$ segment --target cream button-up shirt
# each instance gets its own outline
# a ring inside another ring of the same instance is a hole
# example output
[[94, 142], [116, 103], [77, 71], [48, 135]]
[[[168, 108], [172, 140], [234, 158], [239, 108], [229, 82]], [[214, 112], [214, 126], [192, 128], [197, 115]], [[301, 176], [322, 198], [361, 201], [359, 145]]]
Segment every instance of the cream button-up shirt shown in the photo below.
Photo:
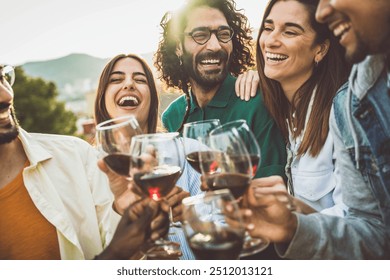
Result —
[[94, 148], [84, 141], [76, 137], [55, 135], [28, 133], [20, 128], [20, 139], [22, 143], [30, 164], [23, 172], [24, 183], [29, 194], [35, 205], [45, 218], [56, 227], [57, 231], [61, 259], [91, 259], [105, 248], [112, 238], [120, 216], [112, 210], [113, 196], [109, 188], [107, 177], [97, 168], [97, 154]]

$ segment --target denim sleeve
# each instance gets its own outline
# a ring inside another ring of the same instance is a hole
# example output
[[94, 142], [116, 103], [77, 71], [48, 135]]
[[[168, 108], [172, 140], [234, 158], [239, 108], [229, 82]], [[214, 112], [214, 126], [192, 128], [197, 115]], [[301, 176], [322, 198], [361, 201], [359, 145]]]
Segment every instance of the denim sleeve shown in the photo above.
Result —
[[292, 241], [286, 245], [276, 245], [277, 252], [283, 257], [293, 259], [390, 259], [390, 229], [385, 227], [382, 221], [377, 204], [368, 185], [367, 185], [359, 171], [355, 169], [347, 150], [345, 148], [332, 113], [330, 131], [333, 135], [335, 143], [335, 152], [337, 156], [336, 164], [339, 169], [338, 175], [344, 202], [349, 208], [347, 214], [344, 218], [317, 213], [309, 215], [297, 214], [298, 220], [298, 227]]

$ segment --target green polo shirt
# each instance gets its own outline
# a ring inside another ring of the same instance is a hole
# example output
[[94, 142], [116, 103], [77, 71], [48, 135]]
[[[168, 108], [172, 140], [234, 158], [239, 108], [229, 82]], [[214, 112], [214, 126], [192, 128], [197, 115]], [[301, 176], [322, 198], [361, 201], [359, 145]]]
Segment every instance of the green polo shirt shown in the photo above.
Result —
[[[252, 98], [248, 101], [244, 101], [237, 97], [235, 91], [235, 86], [236, 78], [230, 75], [228, 75], [219, 89], [211, 101], [203, 108], [199, 107], [191, 92], [191, 109], [187, 122], [191, 122], [209, 119], [219, 119], [222, 124], [231, 121], [241, 119], [245, 119], [255, 135], [259, 144], [261, 151], [261, 162], [255, 177], [257, 178], [274, 175], [279, 175], [285, 178], [286, 150], [283, 138], [276, 124], [268, 112], [264, 105], [262, 96], [259, 92]], [[183, 95], [172, 102], [162, 114], [162, 121], [166, 129], [171, 132], [178, 129], [185, 113], [186, 103], [185, 96]]]

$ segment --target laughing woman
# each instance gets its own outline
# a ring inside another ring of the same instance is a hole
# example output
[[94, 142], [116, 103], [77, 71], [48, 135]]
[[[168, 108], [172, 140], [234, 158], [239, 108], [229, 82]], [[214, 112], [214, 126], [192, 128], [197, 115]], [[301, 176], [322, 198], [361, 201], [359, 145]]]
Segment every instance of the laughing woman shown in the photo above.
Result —
[[[144, 60], [138, 56], [133, 54], [120, 54], [109, 61], [105, 67], [100, 77], [95, 104], [95, 122], [99, 123], [109, 119], [124, 116], [131, 115], [135, 116], [144, 134], [145, 133], [155, 133], [158, 129], [158, 96], [152, 72], [150, 68]], [[185, 164], [184, 171], [177, 183], [178, 187], [174, 188], [167, 199], [169, 204], [173, 209], [174, 221], [181, 219], [181, 201], [185, 196], [200, 194], [200, 175], [184, 160]], [[134, 193], [127, 189], [113, 190], [117, 202], [123, 202], [117, 208], [119, 213], [129, 205], [136, 198]], [[182, 259], [195, 259], [185, 240], [184, 235], [180, 229], [175, 228], [176, 234], [168, 236], [169, 238], [180, 243], [183, 254]], [[103, 170], [108, 171], [103, 165]]]
[[[259, 34], [257, 48], [257, 65], [260, 78], [260, 86], [264, 95], [264, 102], [280, 128], [287, 142], [288, 158], [286, 169], [289, 191], [298, 199], [294, 199], [297, 208], [302, 212], [322, 211], [328, 214], [344, 216], [345, 206], [342, 202], [340, 189], [335, 179], [335, 169], [333, 153], [333, 141], [328, 124], [333, 98], [341, 86], [346, 82], [349, 71], [349, 66], [344, 59], [344, 51], [325, 25], [317, 23], [314, 16], [319, 0], [271, 0], [266, 8]], [[258, 181], [254, 180], [253, 185], [262, 185], [262, 178]]]

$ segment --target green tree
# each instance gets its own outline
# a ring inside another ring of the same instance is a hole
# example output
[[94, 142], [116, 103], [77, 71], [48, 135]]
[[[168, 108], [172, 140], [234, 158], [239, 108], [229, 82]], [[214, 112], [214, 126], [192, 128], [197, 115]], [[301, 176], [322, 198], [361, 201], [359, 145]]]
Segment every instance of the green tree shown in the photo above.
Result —
[[76, 131], [76, 123], [77, 117], [70, 111], [66, 111], [64, 102], [57, 101], [58, 93], [56, 85], [52, 82], [48, 82], [40, 78], [33, 78], [26, 75], [22, 68], [18, 67], [15, 69], [16, 73], [16, 80], [13, 87], [15, 96], [14, 101], [14, 105], [17, 118], [22, 128], [30, 132], [48, 133], [59, 134], [74, 135]]

